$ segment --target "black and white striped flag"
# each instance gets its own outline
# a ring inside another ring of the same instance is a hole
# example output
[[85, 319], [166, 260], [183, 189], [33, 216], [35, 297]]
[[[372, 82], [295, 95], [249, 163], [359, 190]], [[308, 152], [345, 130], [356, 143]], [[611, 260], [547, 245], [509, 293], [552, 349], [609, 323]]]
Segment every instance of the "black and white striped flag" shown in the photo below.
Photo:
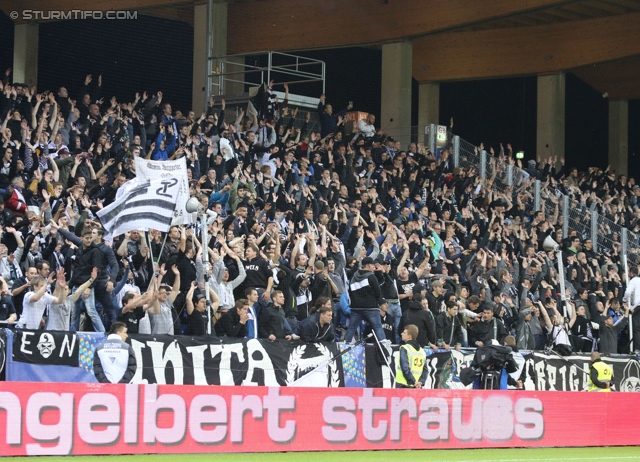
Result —
[[135, 178], [122, 187], [125, 191], [114, 202], [97, 213], [106, 232], [113, 237], [132, 230], [146, 231], [153, 229], [165, 232], [169, 231], [175, 211], [177, 198], [182, 179], [172, 178], [151, 181]]

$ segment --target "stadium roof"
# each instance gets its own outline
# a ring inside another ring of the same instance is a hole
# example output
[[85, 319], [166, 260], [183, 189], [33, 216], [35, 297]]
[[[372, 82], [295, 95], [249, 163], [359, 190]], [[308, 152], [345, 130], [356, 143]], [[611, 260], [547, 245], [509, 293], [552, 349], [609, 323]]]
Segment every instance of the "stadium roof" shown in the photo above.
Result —
[[[436, 82], [572, 72], [602, 93], [608, 93], [611, 99], [640, 99], [640, 4], [640, 0], [307, 0], [239, 0], [223, 2], [228, 4], [228, 54], [264, 51], [289, 51], [354, 46], [372, 46], [409, 39], [413, 45], [413, 77], [420, 82]], [[112, 10], [136, 10], [140, 13], [180, 20], [193, 23], [193, 0], [96, 0], [90, 3], [83, 0], [0, 0], [0, 8], [6, 13], [25, 9], [67, 11], [73, 9]]]

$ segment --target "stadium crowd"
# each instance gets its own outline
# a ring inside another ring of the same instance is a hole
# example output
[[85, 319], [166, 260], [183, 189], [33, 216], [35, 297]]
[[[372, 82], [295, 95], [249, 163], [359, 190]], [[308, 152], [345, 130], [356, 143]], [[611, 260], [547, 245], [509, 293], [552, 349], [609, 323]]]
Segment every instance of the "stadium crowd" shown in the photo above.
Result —
[[[418, 326], [417, 343], [434, 348], [480, 347], [515, 335], [517, 348], [528, 350], [550, 347], [563, 354], [572, 351], [628, 352], [630, 336], [627, 325], [630, 309], [640, 304], [640, 291], [631, 290], [640, 279], [634, 278], [627, 289], [619, 252], [595, 253], [590, 238], [573, 231], [563, 238], [557, 197], [550, 195], [556, 213], [526, 210], [528, 185], [537, 178], [582, 204], [595, 203], [602, 214], [634, 231], [640, 230], [640, 188], [632, 179], [593, 167], [585, 171], [565, 167], [563, 159], [529, 160], [526, 180], [514, 187], [498, 188], [492, 176], [481, 178], [476, 168], [454, 168], [452, 144], [434, 153], [418, 142], [404, 146], [376, 127], [374, 114], [358, 123], [354, 135], [345, 131], [347, 107], [338, 113], [322, 94], [318, 108], [319, 127], [310, 130], [311, 112], [304, 117], [274, 96], [271, 81], [233, 121], [225, 113], [225, 102], [210, 100], [205, 114], [175, 112], [161, 94], [136, 93], [131, 103], [103, 95], [101, 77], [87, 76], [75, 100], [64, 87], [44, 92], [10, 81], [8, 71], [0, 89], [1, 148], [0, 185], [0, 270], [2, 290], [0, 320], [32, 329], [104, 331], [117, 320], [125, 323], [130, 333], [206, 335], [210, 312], [215, 323], [211, 335], [313, 341], [351, 340], [362, 323], [380, 339], [398, 343], [406, 325]], [[118, 189], [135, 176], [134, 156], [163, 161], [186, 158], [190, 193], [213, 213], [208, 223], [210, 242], [201, 243], [198, 227], [173, 226], [168, 233], [132, 231], [108, 241], [96, 213], [115, 200]], [[542, 248], [547, 235], [562, 247], [569, 309], [564, 317], [555, 252]], [[492, 172], [517, 163], [511, 145], [490, 154]], [[634, 349], [640, 352], [640, 334], [634, 335]]]

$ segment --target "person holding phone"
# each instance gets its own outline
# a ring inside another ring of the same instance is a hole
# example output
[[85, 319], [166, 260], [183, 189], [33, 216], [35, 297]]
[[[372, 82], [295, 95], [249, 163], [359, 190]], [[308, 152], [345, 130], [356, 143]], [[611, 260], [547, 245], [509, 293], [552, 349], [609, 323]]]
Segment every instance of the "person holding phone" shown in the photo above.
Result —
[[336, 114], [333, 113], [333, 106], [330, 104], [325, 104], [326, 97], [323, 93], [319, 98], [318, 111], [321, 128], [321, 138], [325, 138], [330, 134], [336, 133], [338, 125], [339, 118], [344, 118], [348, 110], [352, 109], [353, 105], [351, 103], [343, 110]]

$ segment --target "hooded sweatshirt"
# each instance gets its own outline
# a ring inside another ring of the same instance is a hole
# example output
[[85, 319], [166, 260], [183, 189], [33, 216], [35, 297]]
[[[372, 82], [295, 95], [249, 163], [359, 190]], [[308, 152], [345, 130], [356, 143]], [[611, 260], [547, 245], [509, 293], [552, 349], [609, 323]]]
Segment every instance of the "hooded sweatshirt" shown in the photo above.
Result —
[[525, 319], [527, 315], [531, 313], [532, 309], [528, 308], [523, 310], [518, 314], [519, 318], [517, 328], [517, 335], [516, 344], [518, 349], [529, 350], [535, 350], [535, 338], [532, 333], [530, 324]]
[[402, 316], [399, 327], [399, 332], [402, 332], [406, 326], [412, 324], [418, 326], [418, 335], [415, 341], [422, 347], [430, 346], [428, 344], [436, 344], [437, 337], [436, 334], [436, 321], [433, 313], [429, 310], [425, 310], [419, 302], [412, 301], [409, 305], [409, 309]]
[[373, 272], [360, 269], [353, 276], [349, 284], [349, 295], [351, 302], [351, 309], [378, 309], [381, 296], [381, 290], [377, 278]]

